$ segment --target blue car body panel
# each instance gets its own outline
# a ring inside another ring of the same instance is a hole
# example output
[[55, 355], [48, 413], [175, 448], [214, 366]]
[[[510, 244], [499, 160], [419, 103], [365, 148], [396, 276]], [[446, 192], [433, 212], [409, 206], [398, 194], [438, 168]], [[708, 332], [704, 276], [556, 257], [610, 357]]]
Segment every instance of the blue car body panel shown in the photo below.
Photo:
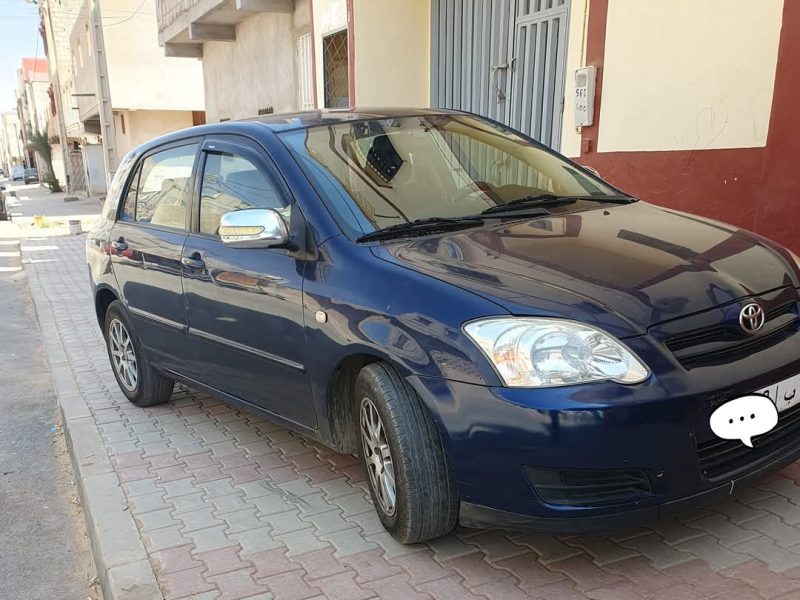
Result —
[[[702, 476], [697, 447], [713, 439], [707, 417], [721, 403], [800, 373], [800, 337], [793, 326], [777, 332], [769, 345], [687, 367], [667, 345], [679, 333], [733, 323], [748, 298], [797, 316], [800, 277], [790, 253], [768, 240], [734, 227], [639, 202], [554, 216], [514, 219], [467, 230], [385, 242], [355, 243], [343, 230], [298, 162], [297, 149], [279, 138], [282, 133], [339, 120], [428, 113], [400, 110], [304, 114], [198, 127], [166, 136], [132, 151], [122, 163], [101, 222], [87, 239], [87, 254], [94, 297], [112, 293], [130, 307], [143, 342], [169, 374], [261, 411], [336, 448], [336, 415], [331, 414], [332, 383], [339, 367], [354, 355], [386, 360], [415, 387], [438, 427], [453, 466], [464, 511], [472, 525], [550, 519], [569, 529], [557, 519], [583, 519], [576, 530], [592, 528], [593, 519], [661, 506], [719, 488], [800, 451], [794, 441], [722, 481]], [[237, 135], [260, 148], [281, 179], [303, 225], [296, 249], [237, 251], [192, 234], [115, 224], [115, 195], [124, 195], [124, 178], [144, 152], [182, 139]], [[609, 382], [535, 390], [503, 387], [497, 373], [462, 329], [465, 322], [495, 314], [558, 317], [596, 325], [620, 339], [650, 368], [652, 375], [642, 384], [627, 386]], [[536, 495], [524, 467], [555, 469], [633, 469], [645, 472], [653, 485], [650, 496], [630, 504], [582, 507], [549, 505]], [[180, 260], [196, 251], [207, 257], [205, 270], [189, 270]], [[121, 234], [134, 240], [125, 254], [110, 245]], [[318, 310], [328, 315], [324, 324], [314, 320]], [[631, 242], [642, 251], [630, 253]]]

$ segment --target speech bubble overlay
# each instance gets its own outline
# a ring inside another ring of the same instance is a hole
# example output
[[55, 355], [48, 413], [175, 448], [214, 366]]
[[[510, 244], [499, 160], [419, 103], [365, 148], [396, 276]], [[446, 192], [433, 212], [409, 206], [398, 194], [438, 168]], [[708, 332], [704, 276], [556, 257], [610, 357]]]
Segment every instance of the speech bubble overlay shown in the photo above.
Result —
[[730, 401], [717, 408], [710, 417], [710, 426], [713, 432], [721, 438], [733, 440], [738, 439], [747, 446], [753, 448], [751, 437], [770, 432], [778, 423], [778, 411], [771, 399], [762, 395], [748, 395]]

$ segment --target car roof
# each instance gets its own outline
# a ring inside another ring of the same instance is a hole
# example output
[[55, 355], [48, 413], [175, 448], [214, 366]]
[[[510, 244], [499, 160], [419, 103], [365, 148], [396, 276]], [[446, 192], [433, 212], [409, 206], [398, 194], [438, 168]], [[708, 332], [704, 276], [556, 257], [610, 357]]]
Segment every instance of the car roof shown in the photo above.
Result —
[[194, 136], [238, 133], [256, 138], [266, 133], [271, 134], [307, 128], [361, 120], [380, 119], [446, 114], [468, 114], [458, 111], [439, 109], [401, 108], [372, 108], [326, 109], [267, 115], [237, 120], [197, 126], [167, 134], [140, 145], [133, 151], [138, 154], [158, 146]]
[[420, 116], [459, 112], [436, 109], [408, 108], [396, 107], [392, 108], [381, 108], [324, 109], [281, 114], [266, 115], [251, 119], [242, 120], [261, 123], [272, 129], [282, 130], [306, 128], [316, 126], [334, 124], [345, 121], [394, 118], [413, 116]]

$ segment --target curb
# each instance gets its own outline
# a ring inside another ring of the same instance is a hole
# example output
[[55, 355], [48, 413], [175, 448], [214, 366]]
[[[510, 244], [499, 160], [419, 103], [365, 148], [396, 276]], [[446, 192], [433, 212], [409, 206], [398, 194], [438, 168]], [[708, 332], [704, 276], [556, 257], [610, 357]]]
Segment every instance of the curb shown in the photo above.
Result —
[[0, 272], [18, 272], [22, 270], [21, 244], [19, 240], [13, 239], [0, 239]]
[[106, 600], [163, 600], [156, 578], [118, 478], [114, 470], [94, 419], [77, 385], [59, 336], [52, 310], [38, 281], [32, 278], [26, 277], [45, 346], [54, 389], [62, 421], [98, 577]]

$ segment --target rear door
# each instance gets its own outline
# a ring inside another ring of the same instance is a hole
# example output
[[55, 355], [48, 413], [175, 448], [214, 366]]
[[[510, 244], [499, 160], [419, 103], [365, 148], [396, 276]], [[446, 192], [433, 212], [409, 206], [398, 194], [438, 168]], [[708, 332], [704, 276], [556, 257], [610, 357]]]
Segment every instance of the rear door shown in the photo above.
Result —
[[196, 357], [190, 376], [219, 390], [259, 406], [279, 416], [305, 426], [314, 427], [316, 420], [309, 382], [305, 367], [305, 341], [302, 292], [305, 255], [285, 248], [250, 249], [229, 247], [223, 244], [218, 234], [220, 219], [224, 213], [251, 208], [268, 208], [280, 211], [290, 226], [291, 218], [302, 219], [289, 191], [262, 148], [237, 135], [205, 139], [200, 160], [193, 224], [183, 252], [183, 274], [188, 314], [189, 338]]
[[181, 371], [185, 353], [186, 310], [181, 277], [181, 254], [188, 232], [190, 196], [193, 184], [192, 172], [200, 149], [200, 139], [189, 139], [155, 149], [141, 157], [129, 180], [125, 198], [121, 206], [119, 215], [111, 233], [111, 254], [112, 268], [124, 301], [133, 319], [136, 331], [145, 347], [159, 358], [159, 366]]

